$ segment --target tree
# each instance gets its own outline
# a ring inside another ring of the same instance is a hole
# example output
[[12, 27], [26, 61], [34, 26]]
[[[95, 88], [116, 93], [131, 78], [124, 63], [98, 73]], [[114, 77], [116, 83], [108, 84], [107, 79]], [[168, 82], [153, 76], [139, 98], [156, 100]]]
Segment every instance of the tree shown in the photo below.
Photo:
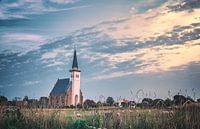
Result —
[[189, 95], [186, 99], [187, 102], [189, 100], [191, 102], [195, 102]]
[[109, 97], [106, 99], [106, 103], [110, 106], [114, 104], [114, 99], [111, 97]]
[[28, 99], [29, 101], [28, 96], [24, 96], [23, 101], [28, 101]]
[[196, 100], [198, 101], [196, 102], [199, 102], [200, 104], [200, 98]]
[[9, 100], [4, 96], [0, 96], [0, 103], [7, 101]]
[[150, 98], [144, 98], [142, 101], [142, 103], [144, 103], [150, 106], [153, 102], [154, 101]]
[[175, 95], [174, 98], [174, 100], [173, 100], [176, 105], [183, 105], [187, 100], [185, 96], [181, 95]]
[[88, 100], [85, 100], [83, 105], [84, 107], [85, 108], [96, 107], [96, 103], [92, 100], [86, 99]]
[[97, 107], [99, 107], [103, 105], [101, 102], [102, 101], [98, 101], [96, 104]]
[[171, 99], [167, 98], [165, 101], [165, 105], [168, 107], [172, 105], [173, 103]]
[[81, 106], [83, 105], [79, 104], [75, 107], [78, 108], [79, 108], [79, 109], [83, 107]]
[[161, 108], [161, 107], [165, 106], [165, 101], [161, 99], [157, 99], [153, 100], [152, 106], [153, 105], [155, 107]]

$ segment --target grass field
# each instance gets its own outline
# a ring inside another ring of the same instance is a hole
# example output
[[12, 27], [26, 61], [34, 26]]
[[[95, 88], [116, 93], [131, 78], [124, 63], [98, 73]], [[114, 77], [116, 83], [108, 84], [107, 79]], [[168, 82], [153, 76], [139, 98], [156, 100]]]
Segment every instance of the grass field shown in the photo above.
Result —
[[96, 109], [84, 110], [62, 109], [26, 109], [15, 111], [7, 111], [0, 114], [0, 129], [92, 129], [99, 128], [104, 129], [102, 128], [111, 129], [200, 129], [200, 106], [194, 105], [190, 105], [185, 107], [168, 110], [164, 109], [109, 109], [111, 108], [105, 109]]

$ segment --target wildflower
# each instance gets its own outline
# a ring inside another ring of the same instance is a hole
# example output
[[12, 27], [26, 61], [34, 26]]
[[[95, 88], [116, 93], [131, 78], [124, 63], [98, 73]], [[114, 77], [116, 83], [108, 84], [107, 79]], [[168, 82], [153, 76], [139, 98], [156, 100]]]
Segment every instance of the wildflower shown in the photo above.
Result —
[[77, 112], [76, 117], [81, 117], [81, 115], [82, 114], [78, 113]]
[[120, 116], [120, 113], [118, 111], [117, 116]]
[[166, 113], [167, 114], [170, 112], [168, 111], [161, 111], [165, 114]]

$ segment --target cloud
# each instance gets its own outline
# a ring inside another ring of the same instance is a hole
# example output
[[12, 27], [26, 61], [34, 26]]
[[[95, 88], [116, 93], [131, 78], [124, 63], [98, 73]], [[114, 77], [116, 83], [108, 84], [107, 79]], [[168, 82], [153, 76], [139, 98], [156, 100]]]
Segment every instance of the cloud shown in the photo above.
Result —
[[1, 36], [1, 38], [7, 42], [13, 42], [18, 41], [16, 42], [21, 41], [36, 42], [43, 42], [45, 39], [43, 36], [34, 34], [22, 33], [8, 33]]
[[[130, 62], [142, 62], [137, 64], [133, 63], [132, 65], [132, 69], [127, 69], [120, 71], [120, 67], [117, 67], [118, 71], [110, 72], [110, 74], [105, 74], [96, 78], [104, 79], [109, 78], [124, 76], [132, 74], [144, 74], [149, 73], [164, 72], [176, 70], [181, 70], [183, 66], [186, 66], [191, 63], [200, 63], [200, 58], [199, 35], [197, 30], [200, 26], [192, 27], [190, 26], [195, 23], [199, 23], [199, 17], [200, 9], [196, 8], [191, 12], [184, 11], [180, 12], [170, 12], [168, 6], [170, 2], [165, 4], [158, 8], [153, 9], [147, 12], [140, 14], [135, 13], [131, 18], [125, 21], [118, 24], [108, 24], [116, 30], [109, 30], [104, 26], [101, 32], [106, 32], [110, 37], [118, 41], [117, 44], [119, 44], [124, 41], [129, 41], [123, 46], [135, 46], [135, 48], [131, 51], [121, 52], [114, 54], [102, 54], [102, 58], [106, 58], [108, 62], [107, 64], [112, 64], [112, 66], [116, 66], [125, 62], [129, 61], [129, 65], [131, 64]], [[137, 46], [140, 46], [139, 49]], [[178, 28], [177, 30], [174, 28]]]
[[167, 6], [172, 10], [170, 11], [183, 11], [188, 10], [190, 12], [194, 11], [193, 10], [193, 9], [198, 8], [200, 8], [200, 4], [199, 3], [200, 1], [198, 0], [182, 0], [178, 1], [172, 5]]
[[54, 62], [47, 65], [47, 67], [50, 67], [62, 65], [64, 64], [64, 62], [58, 61], [54, 61]]
[[90, 7], [89, 5], [84, 5], [82, 6], [76, 6], [67, 8], [59, 9], [53, 8], [43, 11], [44, 12], [50, 13], [53, 12], [59, 12], [64, 11], [73, 10], [85, 8]]
[[[43, 1], [41, 0], [34, 1], [30, 0], [16, 0], [18, 1], [13, 1], [9, 2], [5, 1], [0, 1], [1, 5], [2, 5], [0, 9], [1, 14], [2, 14], [0, 18], [1, 20], [12, 19], [21, 19], [26, 18], [28, 17], [24, 14], [30, 13], [28, 14], [33, 14], [38, 12], [43, 11], [44, 7], [45, 8], [43, 4]], [[13, 11], [14, 10], [16, 11]]]
[[117, 72], [113, 72], [109, 74], [101, 75], [94, 76], [92, 79], [97, 80], [111, 79], [114, 78], [121, 77], [134, 74], [134, 72], [128, 71], [119, 71]]
[[30, 86], [35, 85], [41, 83], [38, 81], [28, 81], [24, 82], [25, 87], [26, 86]]
[[71, 50], [70, 52], [66, 50], [63, 48], [58, 48], [56, 49], [52, 50], [54, 51], [44, 53], [41, 58], [43, 60], [49, 59], [53, 59], [57, 57], [58, 55], [62, 55], [63, 56], [68, 57], [72, 55], [72, 54]]
[[189, 64], [196, 63], [200, 63], [199, 54], [200, 49], [199, 46], [199, 14], [200, 10], [196, 9], [192, 12], [185, 11], [179, 12], [172, 12], [168, 7], [169, 3], [165, 3], [165, 4], [158, 8], [153, 9], [144, 13], [135, 14], [129, 18], [121, 20], [105, 22], [101, 23], [101, 24], [79, 30], [71, 35], [72, 39], [69, 39], [76, 43], [81, 49], [81, 56], [84, 60], [88, 60], [95, 69], [97, 73], [92, 75], [94, 79], [105, 79], [117, 77], [125, 76], [133, 74], [146, 74], [167, 72], [169, 71], [184, 70]]
[[120, 69], [116, 72], [112, 72], [108, 71], [110, 74], [107, 73], [102, 75], [98, 75], [93, 78], [94, 79], [108, 79], [112, 78], [119, 77], [136, 74], [140, 74], [157, 73], [166, 72], [176, 70], [182, 70], [182, 67], [187, 65], [191, 63], [200, 63], [200, 46], [199, 44], [200, 40], [192, 40], [194, 41], [189, 41], [183, 44], [177, 45], [171, 45], [169, 46], [161, 45], [148, 48], [144, 48], [136, 50], [121, 53], [113, 54], [102, 54], [102, 57], [109, 61], [106, 63], [112, 65], [116, 66], [118, 64], [129, 61], [129, 62], [133, 62], [138, 61], [136, 62], [142, 62], [138, 64], [133, 63], [129, 69], [124, 70], [124, 68], [121, 72], [120, 68], [116, 67], [116, 69]]
[[[189, 41], [185, 43], [182, 45], [176, 45], [166, 46], [160, 45], [162, 46], [157, 46], [150, 48], [142, 49], [139, 51], [143, 52], [148, 53], [138, 59], [143, 61], [144, 62], [140, 65], [144, 65], [144, 67], [142, 67], [138, 70], [134, 71], [137, 73], [142, 73], [157, 72], [161, 72], [170, 71], [176, 69], [176, 70], [181, 69], [181, 67], [191, 63], [199, 63], [200, 61], [200, 46], [198, 45], [200, 41], [200, 40], [192, 40], [194, 41]], [[143, 64], [147, 64], [146, 66]]]
[[149, 10], [149, 9], [153, 9], [160, 6], [161, 5], [167, 1], [169, 0], [134, 0], [133, 3], [133, 8], [131, 9], [134, 9], [133, 13], [137, 12], [138, 13], [143, 13]]
[[67, 50], [67, 48], [59, 47], [57, 48], [56, 48], [51, 51], [47, 50], [50, 52], [46, 52], [42, 54], [40, 59], [38, 60], [42, 61], [41, 63], [45, 64], [45, 67], [50, 67], [62, 65], [66, 63], [70, 58], [68, 57], [72, 57], [73, 51], [71, 50]]
[[79, 0], [48, 0], [54, 3], [61, 4], [66, 4], [73, 3]]
[[[79, 42], [84, 41], [86, 38], [90, 46], [87, 50], [87, 55], [85, 54], [82, 56], [86, 59], [90, 60], [90, 62], [98, 62], [96, 65], [100, 66], [103, 70], [97, 74], [94, 74], [92, 78], [95, 79], [106, 79], [136, 74], [144, 74], [159, 73], [180, 70], [184, 70], [191, 64], [196, 63], [200, 63], [200, 59], [199, 32], [199, 27], [197, 14], [198, 10], [189, 13], [187, 12], [178, 12], [177, 14], [173, 13], [175, 16], [179, 16], [180, 18], [185, 15], [188, 17], [187, 21], [177, 21], [172, 18], [170, 22], [166, 20], [167, 24], [171, 23], [172, 25], [167, 26], [169, 30], [165, 31], [158, 35], [153, 35], [148, 38], [138, 37], [124, 37], [120, 39], [111, 37], [109, 34], [106, 38], [103, 34], [94, 33], [97, 32], [106, 33], [110, 25], [117, 27], [114, 29], [118, 29], [118, 25], [127, 23], [127, 21], [125, 20], [119, 23], [113, 22], [109, 22], [98, 25], [90, 30], [82, 33], [79, 31], [78, 39], [75, 41]], [[91, 33], [85, 33], [88, 32], [92, 32], [93, 36], [92, 39], [86, 34], [91, 35]], [[157, 23], [158, 27], [162, 24]], [[93, 39], [97, 39], [99, 41], [91, 40]], [[138, 31], [132, 28], [133, 30], [137, 32]], [[143, 19], [145, 23], [146, 19]], [[144, 36], [146, 36], [145, 33], [144, 31]], [[170, 18], [174, 16], [169, 16]], [[97, 47], [100, 45], [102, 47]], [[142, 38], [143, 40], [139, 39]]]
[[174, 27], [179, 26], [185, 26], [189, 25], [193, 23], [198, 23], [199, 21], [199, 17], [200, 9], [194, 9], [193, 12], [181, 11], [183, 12], [171, 12], [168, 7], [167, 8], [168, 4], [167, 2], [160, 7], [144, 13], [132, 15], [127, 21], [117, 24], [110, 25], [110, 27], [116, 28], [113, 30], [106, 29], [108, 27], [105, 27], [105, 33], [114, 39], [122, 40], [123, 39], [133, 38], [142, 41], [148, 40], [149, 38], [156, 37], [160, 36], [164, 34], [172, 31]]
[[41, 58], [44, 59], [49, 59], [57, 57], [58, 53], [56, 52], [48, 52], [44, 54], [43, 54]]
[[9, 14], [4, 12], [0, 10], [0, 20], [14, 19], [29, 19], [29, 18], [23, 15], [19, 14]]
[[10, 50], [12, 52], [21, 52], [21, 54], [24, 54], [30, 51], [34, 50], [39, 49], [41, 45], [47, 42], [47, 37], [35, 34], [27, 33], [3, 33], [0, 37], [0, 47], [1, 45], [0, 50], [1, 52], [6, 50]]
[[0, 9], [0, 20], [5, 20], [22, 19], [30, 19], [30, 17], [29, 16], [33, 14], [39, 14], [55, 12], [62, 11], [73, 10], [87, 7], [89, 6], [75, 6], [69, 7], [65, 5], [70, 4], [72, 4], [77, 2], [80, 0], [36, 0], [38, 1], [30, 0], [16, 0], [18, 1], [13, 1], [9, 2], [5, 1], [0, 1], [1, 6], [2, 5]]

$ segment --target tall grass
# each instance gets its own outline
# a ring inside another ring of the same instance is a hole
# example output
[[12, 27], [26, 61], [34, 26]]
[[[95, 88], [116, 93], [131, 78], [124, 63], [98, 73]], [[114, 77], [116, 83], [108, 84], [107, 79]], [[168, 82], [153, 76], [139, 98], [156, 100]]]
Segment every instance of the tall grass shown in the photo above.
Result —
[[159, 109], [111, 109], [104, 110], [96, 109], [86, 111], [84, 110], [52, 110], [54, 109], [36, 110], [31, 109], [23, 110], [18, 110], [14, 112], [7, 111], [0, 115], [0, 129], [92, 129], [96, 128], [119, 129], [200, 129], [200, 106], [196, 105], [189, 105], [184, 107], [176, 109], [171, 110]]

